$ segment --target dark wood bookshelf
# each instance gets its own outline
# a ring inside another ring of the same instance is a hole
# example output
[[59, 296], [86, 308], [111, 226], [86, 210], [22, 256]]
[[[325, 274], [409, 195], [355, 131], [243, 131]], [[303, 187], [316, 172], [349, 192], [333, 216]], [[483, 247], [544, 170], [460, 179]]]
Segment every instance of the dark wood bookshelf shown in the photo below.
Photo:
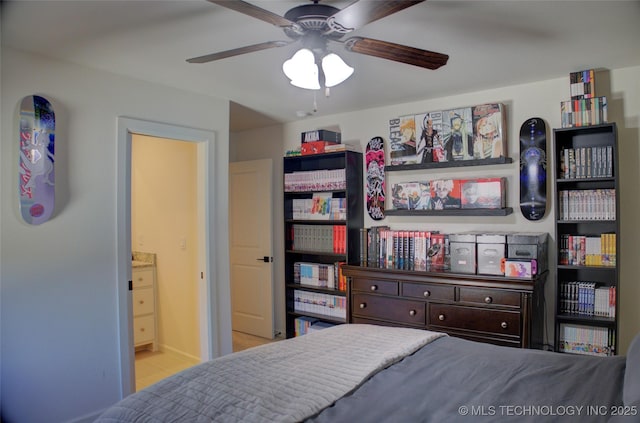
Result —
[[[554, 156], [555, 164], [553, 179], [556, 190], [555, 209], [556, 213], [555, 234], [557, 256], [555, 316], [555, 351], [562, 351], [562, 347], [565, 325], [569, 325], [569, 330], [580, 328], [607, 329], [609, 342], [614, 354], [618, 354], [620, 297], [619, 271], [620, 267], [620, 213], [617, 128], [615, 122], [599, 125], [553, 129], [553, 148], [551, 152]], [[595, 283], [597, 287], [615, 287], [615, 317], [596, 316], [583, 313], [567, 313], [562, 290], [569, 282], [588, 282]], [[615, 260], [614, 265], [563, 264], [562, 255], [566, 247], [563, 243], [563, 235], [598, 237], [608, 233], [616, 234], [615, 247]], [[561, 197], [563, 191], [601, 190], [615, 190], [615, 213], [612, 219], [580, 219], [566, 218], [562, 212]], [[571, 173], [568, 178], [565, 171], [575, 163], [566, 163], [567, 157], [563, 152], [568, 149], [575, 155], [583, 150], [586, 163], [585, 172]], [[611, 176], [602, 176], [594, 171], [595, 165], [594, 158], [601, 162], [600, 157], [592, 155], [603, 148], [609, 148], [612, 156], [606, 162], [609, 166]], [[586, 171], [591, 164], [591, 178]]]
[[[346, 186], [342, 189], [284, 190], [285, 269], [284, 276], [285, 280], [286, 334], [287, 339], [295, 336], [295, 319], [301, 317], [305, 317], [328, 323], [339, 324], [347, 322], [347, 317], [343, 319], [327, 315], [295, 310], [294, 291], [298, 290], [314, 293], [325, 294], [348, 299], [345, 291], [311, 286], [294, 283], [294, 270], [296, 262], [304, 262], [330, 265], [338, 262], [357, 263], [359, 259], [360, 243], [359, 233], [364, 224], [363, 185], [363, 164], [362, 153], [350, 151], [336, 152], [302, 156], [288, 156], [283, 159], [283, 170], [285, 174], [306, 171], [318, 171], [344, 169]], [[291, 236], [294, 224], [321, 226], [342, 226], [346, 228], [346, 251], [342, 253], [327, 251], [302, 250], [293, 248]], [[331, 193], [333, 198], [344, 198], [346, 205], [346, 219], [335, 220], [313, 219], [293, 219], [293, 199], [311, 199], [315, 193]]]

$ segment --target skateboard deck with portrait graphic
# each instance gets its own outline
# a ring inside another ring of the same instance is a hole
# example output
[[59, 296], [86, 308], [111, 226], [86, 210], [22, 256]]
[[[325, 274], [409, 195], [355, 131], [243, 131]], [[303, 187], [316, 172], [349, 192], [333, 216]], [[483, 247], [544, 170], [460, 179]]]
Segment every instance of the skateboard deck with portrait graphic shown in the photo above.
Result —
[[53, 213], [55, 201], [55, 176], [54, 169], [55, 135], [55, 114], [51, 103], [42, 96], [32, 95], [23, 98], [20, 105], [19, 124], [19, 156], [18, 169], [20, 214], [25, 222], [34, 225], [39, 225], [49, 220]]
[[547, 181], [546, 124], [541, 118], [530, 118], [521, 125], [519, 136], [520, 148], [520, 208], [523, 215], [526, 219], [533, 221], [539, 220], [545, 215], [547, 203], [547, 192], [546, 187]]
[[370, 217], [374, 220], [380, 220], [384, 219], [385, 203], [385, 161], [384, 140], [380, 137], [374, 137], [368, 142], [365, 152], [366, 180], [366, 201], [367, 211]]

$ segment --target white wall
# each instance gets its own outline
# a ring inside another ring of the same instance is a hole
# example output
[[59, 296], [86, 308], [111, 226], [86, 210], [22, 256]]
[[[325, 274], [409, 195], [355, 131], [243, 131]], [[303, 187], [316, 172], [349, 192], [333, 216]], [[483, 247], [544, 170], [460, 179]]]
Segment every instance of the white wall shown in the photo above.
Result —
[[[127, 282], [117, 280], [116, 157], [117, 117], [122, 116], [216, 131], [216, 163], [212, 164], [216, 184], [207, 188], [218, 204], [227, 204], [229, 105], [226, 101], [34, 56], [2, 48], [2, 103], [0, 157], [1, 175], [0, 194], [1, 230], [0, 251], [1, 332], [2, 420], [6, 422], [61, 422], [91, 416], [120, 399], [121, 372], [116, 284]], [[45, 95], [56, 109], [56, 209], [52, 220], [38, 227], [23, 223], [17, 210], [17, 141], [16, 116], [21, 98], [33, 94]], [[218, 351], [231, 351], [228, 273], [228, 257], [224, 241], [212, 240], [211, 252], [215, 254], [221, 285], [214, 287], [221, 302], [212, 305], [212, 317], [220, 331], [213, 336]], [[216, 225], [220, 240], [227, 240], [228, 215], [225, 209], [212, 214], [211, 228]]]
[[[465, 176], [504, 176], [508, 177], [507, 205], [514, 208], [514, 213], [505, 217], [480, 217], [471, 219], [455, 217], [410, 217], [390, 216], [381, 221], [373, 221], [365, 212], [365, 226], [385, 224], [397, 229], [426, 228], [448, 233], [453, 233], [471, 230], [548, 232], [551, 236], [550, 255], [554, 267], [556, 254], [553, 204], [548, 205], [547, 213], [543, 219], [533, 222], [526, 220], [519, 211], [519, 151], [518, 134], [521, 124], [530, 117], [541, 117], [548, 125], [548, 152], [551, 148], [553, 135], [552, 128], [560, 127], [560, 102], [569, 98], [568, 74], [572, 70], [567, 70], [568, 77], [453, 96], [341, 114], [302, 120], [284, 125], [282, 153], [299, 145], [300, 133], [308, 130], [324, 128], [339, 129], [345, 142], [359, 142], [363, 148], [372, 137], [380, 136], [387, 140], [389, 135], [388, 121], [399, 116], [500, 101], [507, 106], [508, 155], [513, 158], [513, 163], [508, 165], [432, 170], [426, 172], [428, 179], [435, 179], [440, 176], [456, 178], [463, 172]], [[620, 352], [625, 353], [633, 336], [640, 331], [640, 285], [637, 280], [635, 264], [640, 263], [638, 243], [640, 239], [640, 175], [639, 171], [640, 153], [638, 146], [640, 137], [640, 67], [613, 70], [602, 75], [601, 84], [595, 89], [608, 96], [609, 110], [609, 121], [617, 123], [619, 132], [621, 228], [621, 249], [619, 257], [621, 265]], [[549, 333], [548, 342], [553, 343], [554, 282], [556, 274], [552, 272], [547, 280], [546, 297]], [[425, 173], [417, 172], [387, 174], [387, 196], [389, 192], [389, 184], [404, 178], [412, 178]], [[554, 193], [550, 180], [554, 163], [549, 161], [548, 199], [554, 199]], [[276, 204], [281, 208], [273, 216], [282, 216], [282, 202]], [[606, 76], [610, 76], [610, 88], [608, 84]]]

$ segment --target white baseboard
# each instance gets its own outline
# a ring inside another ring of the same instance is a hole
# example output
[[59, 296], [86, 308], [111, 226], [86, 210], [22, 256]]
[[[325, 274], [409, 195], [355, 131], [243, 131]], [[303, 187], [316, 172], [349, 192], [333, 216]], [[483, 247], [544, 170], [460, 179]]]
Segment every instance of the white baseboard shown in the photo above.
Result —
[[195, 363], [199, 363], [201, 362], [201, 358], [197, 356], [193, 355], [187, 353], [172, 347], [165, 344], [160, 344], [159, 347], [160, 351], [165, 352], [166, 352], [177, 355], [189, 361], [191, 361]]

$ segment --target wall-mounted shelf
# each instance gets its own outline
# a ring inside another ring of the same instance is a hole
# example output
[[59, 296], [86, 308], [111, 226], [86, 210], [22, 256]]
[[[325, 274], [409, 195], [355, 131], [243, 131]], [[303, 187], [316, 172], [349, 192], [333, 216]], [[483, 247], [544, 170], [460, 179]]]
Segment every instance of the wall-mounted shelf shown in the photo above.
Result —
[[453, 168], [461, 167], [478, 166], [493, 165], [508, 164], [513, 162], [512, 158], [508, 157], [501, 157], [497, 158], [493, 158], [476, 160], [466, 160], [442, 162], [437, 162], [413, 164], [393, 165], [385, 166], [385, 172], [404, 171], [413, 170], [430, 169]]
[[498, 209], [460, 209], [438, 210], [419, 210], [391, 209], [385, 210], [385, 215], [390, 216], [506, 216], [513, 213], [513, 208], [509, 207]]

